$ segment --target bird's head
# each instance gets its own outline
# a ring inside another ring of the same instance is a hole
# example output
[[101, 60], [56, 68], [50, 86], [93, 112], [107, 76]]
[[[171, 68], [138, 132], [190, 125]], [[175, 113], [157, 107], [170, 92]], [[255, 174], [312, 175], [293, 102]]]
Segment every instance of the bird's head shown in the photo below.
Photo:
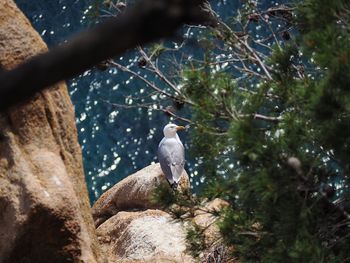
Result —
[[175, 137], [177, 132], [177, 131], [182, 130], [186, 129], [185, 128], [184, 126], [179, 126], [175, 124], [168, 124], [164, 127], [163, 132], [164, 132], [164, 136], [169, 138], [170, 137]]

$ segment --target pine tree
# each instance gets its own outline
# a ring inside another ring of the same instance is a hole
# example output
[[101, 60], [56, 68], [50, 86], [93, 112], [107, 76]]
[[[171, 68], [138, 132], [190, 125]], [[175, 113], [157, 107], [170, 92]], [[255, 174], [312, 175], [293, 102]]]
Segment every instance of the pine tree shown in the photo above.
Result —
[[[154, 84], [144, 80], [140, 74], [115, 62], [110, 64], [140, 79], [155, 91], [162, 90], [157, 109], [178, 118], [173, 108], [190, 108], [191, 119], [180, 119], [191, 122], [192, 155], [201, 157], [203, 161], [202, 172], [206, 183], [198, 198], [185, 196], [171, 195], [161, 188], [155, 201], [163, 200], [168, 205], [174, 202], [183, 207], [198, 205], [200, 198], [222, 198], [230, 202], [230, 208], [223, 211], [219, 225], [226, 245], [234, 248], [234, 255], [242, 262], [346, 262], [350, 260], [350, 200], [349, 195], [350, 143], [350, 3], [346, 0], [318, 0], [292, 1], [262, 9], [259, 1], [243, 0], [236, 16], [225, 22], [209, 5], [205, 6], [212, 22], [196, 32], [196, 39], [204, 57], [199, 61], [198, 56], [175, 67], [180, 70], [177, 78], [171, 78], [156, 66], [165, 54], [175, 51], [164, 42], [145, 49], [139, 48], [140, 55], [138, 66], [143, 69], [147, 69], [163, 82]], [[194, 227], [187, 235], [195, 255], [206, 248], [200, 237], [201, 229]], [[174, 210], [176, 218], [182, 218], [184, 209]], [[141, 101], [146, 108], [154, 104]], [[169, 100], [173, 101], [173, 106], [166, 106]], [[174, 50], [181, 53], [181, 45]]]
[[[348, 1], [305, 0], [293, 7], [294, 18], [287, 20], [296, 26], [298, 34], [282, 45], [276, 45], [266, 61], [271, 77], [266, 80], [258, 77], [249, 79], [244, 86], [227, 73], [213, 72], [207, 68], [211, 61], [205, 63], [201, 71], [189, 69], [183, 72], [186, 95], [197, 104], [193, 109], [193, 120], [198, 126], [192, 134], [196, 152], [205, 156], [206, 162], [205, 170], [208, 184], [203, 194], [208, 197], [221, 197], [231, 202], [231, 208], [226, 211], [220, 224], [222, 233], [227, 243], [234, 246], [236, 255], [244, 262], [347, 262], [350, 257], [350, 225], [349, 204], [350, 116], [350, 5]], [[220, 27], [211, 29], [227, 46], [242, 44], [227, 28]], [[215, 169], [235, 164], [233, 169], [224, 169], [225, 174], [217, 174]], [[251, 8], [248, 18], [252, 19]]]

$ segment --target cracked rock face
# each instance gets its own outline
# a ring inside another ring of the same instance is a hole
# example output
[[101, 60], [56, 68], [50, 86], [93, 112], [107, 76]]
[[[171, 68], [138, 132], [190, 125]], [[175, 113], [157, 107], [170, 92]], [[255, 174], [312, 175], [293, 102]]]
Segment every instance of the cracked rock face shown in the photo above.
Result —
[[[102, 262], [98, 244], [95, 234], [82, 167], [82, 160], [80, 147], [78, 143], [73, 109], [65, 83], [60, 83], [48, 89], [35, 95], [30, 101], [14, 106], [5, 113], [0, 113], [0, 262]], [[11, 69], [31, 56], [46, 51], [47, 47], [25, 17], [18, 9], [12, 0], [0, 0], [0, 66], [1, 70]]]

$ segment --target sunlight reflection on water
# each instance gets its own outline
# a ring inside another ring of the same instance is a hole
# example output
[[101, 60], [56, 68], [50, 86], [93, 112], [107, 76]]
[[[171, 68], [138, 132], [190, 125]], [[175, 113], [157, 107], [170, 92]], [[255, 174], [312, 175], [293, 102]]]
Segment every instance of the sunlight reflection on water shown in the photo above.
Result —
[[[156, 161], [156, 152], [158, 144], [162, 137], [162, 129], [169, 119], [164, 113], [139, 108], [127, 109], [117, 108], [105, 102], [105, 100], [122, 104], [131, 104], [134, 97], [143, 97], [147, 88], [143, 83], [112, 67], [106, 71], [90, 70], [68, 82], [71, 98], [75, 107], [79, 138], [82, 148], [85, 174], [91, 202], [95, 201], [104, 191], [128, 175]], [[92, 24], [92, 20], [89, 16], [89, 11], [93, 9], [92, 0], [71, 1], [67, 0], [54, 0], [50, 1], [40, 0], [33, 1], [17, 0], [17, 3], [31, 21], [33, 25], [50, 47], [63, 42], [73, 34], [86, 29]], [[201, 159], [190, 157], [188, 153], [186, 168], [189, 174], [192, 184], [197, 186], [206, 179], [200, 175]], [[133, 68], [145, 78], [149, 78], [148, 74], [137, 67], [138, 56], [134, 52], [130, 52], [117, 59], [129, 68]], [[223, 18], [232, 15], [239, 1], [218, 1], [212, 1]], [[185, 143], [186, 149], [190, 148], [189, 141], [185, 133], [179, 135]], [[157, 101], [158, 97], [154, 95], [153, 100]], [[271, 6], [275, 1], [268, 1]], [[160, 66], [166, 69], [166, 65]], [[178, 44], [174, 43], [174, 48]], [[155, 103], [153, 107], [158, 107]]]

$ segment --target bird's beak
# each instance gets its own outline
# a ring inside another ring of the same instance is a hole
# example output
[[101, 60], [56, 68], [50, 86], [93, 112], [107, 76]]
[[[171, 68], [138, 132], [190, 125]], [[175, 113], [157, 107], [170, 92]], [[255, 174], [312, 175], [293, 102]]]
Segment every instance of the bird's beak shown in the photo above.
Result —
[[177, 126], [176, 129], [178, 131], [187, 129], [183, 126]]

